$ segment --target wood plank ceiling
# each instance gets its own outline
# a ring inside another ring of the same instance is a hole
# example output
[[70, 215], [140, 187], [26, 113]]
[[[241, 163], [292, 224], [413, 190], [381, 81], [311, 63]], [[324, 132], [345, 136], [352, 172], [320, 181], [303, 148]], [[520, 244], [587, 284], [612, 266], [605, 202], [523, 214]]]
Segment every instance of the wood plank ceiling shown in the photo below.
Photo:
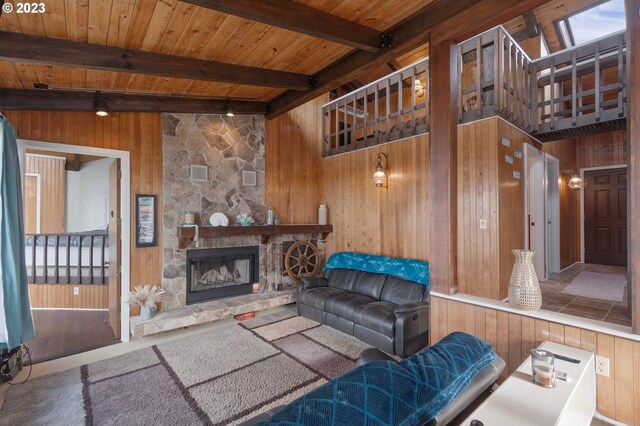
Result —
[[[247, 0], [48, 0], [44, 14], [1, 13], [0, 18], [0, 89], [33, 90], [35, 82], [47, 84], [49, 88], [67, 93], [41, 93], [33, 97], [35, 106], [41, 109], [60, 109], [51, 98], [59, 96], [67, 102], [75, 96], [68, 91], [104, 92], [106, 97], [115, 92], [119, 106], [126, 103], [125, 95], [158, 95], [150, 103], [149, 110], [163, 110], [173, 105], [171, 97], [200, 97], [246, 101], [244, 112], [262, 112], [267, 104], [274, 102], [279, 113], [296, 105], [301, 94], [315, 95], [313, 79], [307, 89], [301, 86], [312, 76], [319, 76], [319, 91], [343, 85], [359, 72], [364, 83], [383, 76], [394, 66], [405, 66], [427, 53], [426, 36], [428, 28], [480, 0], [395, 0], [300, 0], [294, 3], [287, 0], [264, 0], [259, 3]], [[543, 27], [573, 6], [554, 0], [536, 10], [536, 16]], [[386, 53], [376, 49], [373, 35], [389, 32], [394, 36], [399, 33], [400, 47], [395, 45]], [[4, 91], [3, 104], [7, 109], [13, 101], [20, 108], [28, 108], [30, 93]], [[216, 112], [224, 108], [224, 103], [195, 101], [181, 107], [188, 111], [211, 108]], [[76, 109], [91, 109], [92, 98], [83, 93]], [[421, 33], [425, 37], [417, 43], [409, 38]], [[141, 104], [139, 96], [135, 100], [137, 109]], [[580, 5], [596, 0], [579, 0]], [[425, 28], [415, 29], [423, 21]]]

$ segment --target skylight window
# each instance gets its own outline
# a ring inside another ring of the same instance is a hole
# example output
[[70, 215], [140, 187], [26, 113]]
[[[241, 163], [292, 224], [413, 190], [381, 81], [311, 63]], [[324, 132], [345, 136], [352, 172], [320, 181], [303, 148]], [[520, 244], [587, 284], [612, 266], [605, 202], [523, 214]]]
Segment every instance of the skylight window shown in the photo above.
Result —
[[558, 29], [566, 47], [582, 44], [608, 35], [626, 28], [624, 0], [609, 0], [594, 7], [578, 13], [558, 22]]

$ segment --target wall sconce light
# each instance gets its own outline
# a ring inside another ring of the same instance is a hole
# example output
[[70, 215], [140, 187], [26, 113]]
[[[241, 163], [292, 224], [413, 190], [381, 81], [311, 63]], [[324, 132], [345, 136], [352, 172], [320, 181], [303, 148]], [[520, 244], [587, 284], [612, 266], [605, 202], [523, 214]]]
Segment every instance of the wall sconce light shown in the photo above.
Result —
[[425, 92], [424, 86], [423, 86], [421, 81], [418, 79], [415, 80], [414, 89], [416, 93], [416, 96], [420, 97], [424, 96]]
[[95, 95], [94, 104], [94, 108], [96, 115], [101, 116], [99, 117], [104, 117], [108, 116], [107, 104], [105, 100], [101, 95], [100, 91], [97, 91]]
[[230, 117], [234, 117], [233, 109], [232, 107], [232, 103], [230, 99], [229, 98], [226, 102], [226, 115]]
[[[388, 183], [388, 159], [387, 155], [383, 152], [378, 153], [376, 161], [377, 161], [376, 167], [376, 171], [373, 176], [374, 183], [376, 187], [387, 187]], [[384, 156], [384, 162], [382, 161]]]
[[567, 184], [569, 188], [576, 191], [584, 188], [587, 184], [586, 180], [580, 176], [577, 170], [576, 169], [574, 175], [570, 178]]

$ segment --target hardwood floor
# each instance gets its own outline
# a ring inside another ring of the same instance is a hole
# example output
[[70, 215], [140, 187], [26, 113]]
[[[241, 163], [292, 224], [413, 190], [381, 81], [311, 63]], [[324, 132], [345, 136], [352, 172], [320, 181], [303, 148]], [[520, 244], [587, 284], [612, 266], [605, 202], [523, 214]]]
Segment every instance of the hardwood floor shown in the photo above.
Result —
[[25, 344], [31, 352], [32, 364], [94, 349], [113, 344], [118, 342], [106, 319], [108, 311], [75, 310], [32, 310], [36, 336]]
[[548, 280], [540, 282], [543, 301], [542, 308], [548, 310], [625, 326], [631, 326], [631, 320], [627, 313], [627, 296], [626, 289], [623, 302], [614, 302], [571, 295], [561, 292], [583, 271], [587, 271], [621, 275], [625, 275], [628, 271], [623, 267], [589, 264], [576, 264], [559, 273], [551, 273]]

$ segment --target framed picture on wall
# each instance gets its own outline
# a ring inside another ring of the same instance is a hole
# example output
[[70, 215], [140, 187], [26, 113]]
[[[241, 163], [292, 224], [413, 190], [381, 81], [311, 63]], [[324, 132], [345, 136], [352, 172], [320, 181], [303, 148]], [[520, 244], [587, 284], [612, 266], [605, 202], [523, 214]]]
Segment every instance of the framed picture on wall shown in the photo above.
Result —
[[153, 247], [157, 245], [156, 203], [156, 195], [148, 194], [136, 194], [136, 247]]

